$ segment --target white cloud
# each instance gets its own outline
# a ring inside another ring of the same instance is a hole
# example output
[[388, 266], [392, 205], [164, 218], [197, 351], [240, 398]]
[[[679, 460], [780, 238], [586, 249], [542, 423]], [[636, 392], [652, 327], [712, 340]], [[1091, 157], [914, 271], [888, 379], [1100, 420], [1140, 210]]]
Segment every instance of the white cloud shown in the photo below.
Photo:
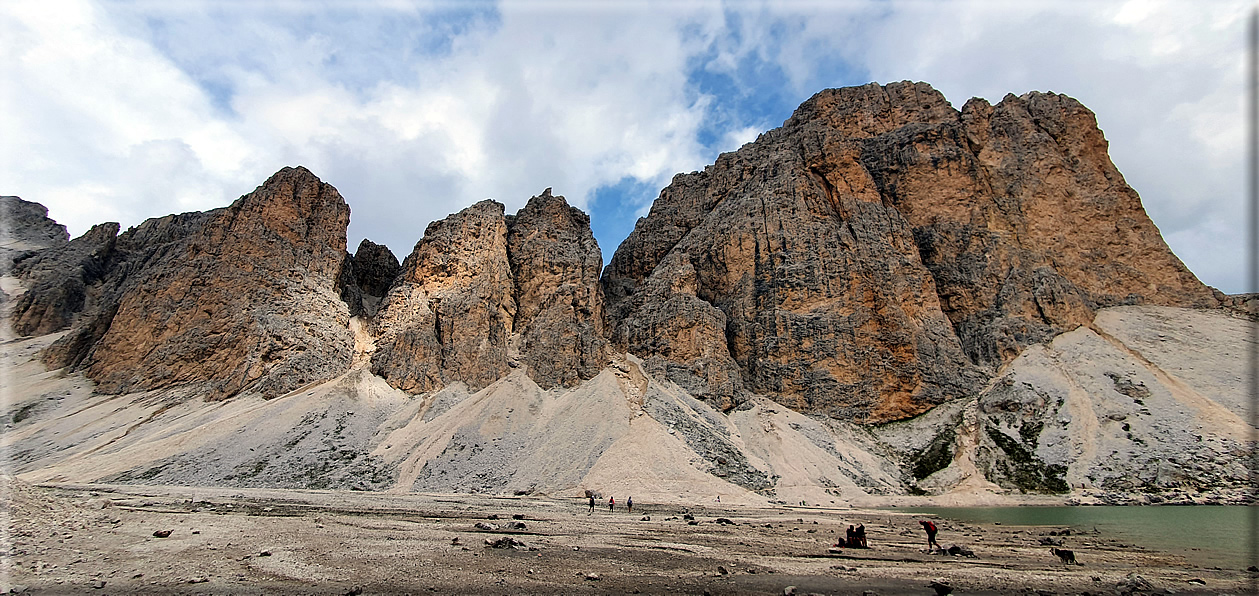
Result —
[[[996, 101], [1009, 91], [1052, 90], [1073, 95], [1095, 111], [1111, 145], [1112, 156], [1176, 251], [1206, 281], [1233, 292], [1243, 290], [1242, 265], [1221, 265], [1212, 255], [1237, 253], [1243, 247], [1241, 94], [1245, 2], [1020, 3], [964, 2], [730, 3], [616, 3], [580, 11], [571, 3], [509, 3], [491, 11], [483, 4], [384, 2], [269, 3], [16, 1], [0, 4], [0, 72], [7, 84], [0, 101], [0, 191], [42, 202], [76, 234], [109, 218], [130, 225], [148, 217], [227, 204], [284, 165], [305, 165], [343, 192], [354, 210], [350, 241], [366, 235], [404, 255], [429, 222], [488, 196], [515, 208], [547, 186], [583, 207], [597, 188], [630, 178], [662, 188], [675, 172], [703, 168], [713, 148], [731, 151], [774, 123], [727, 118], [731, 98], [697, 93], [690, 68], [729, 74], [753, 97], [775, 91], [739, 68], [750, 61], [779, 67], [793, 96], [806, 97], [823, 87], [866, 82], [832, 79], [838, 66], [880, 82], [908, 79], [930, 81], [957, 105], [975, 94]], [[706, 149], [698, 140], [698, 132], [715, 121], [721, 126]]]
[[[5, 5], [6, 56], [20, 58], [6, 69], [7, 80], [26, 96], [5, 101], [6, 129], [37, 143], [23, 160], [2, 167], [8, 191], [48, 204], [51, 214], [77, 233], [109, 217], [129, 225], [171, 211], [224, 205], [283, 165], [304, 164], [340, 189], [355, 210], [350, 242], [365, 234], [404, 255], [429, 222], [488, 196], [516, 208], [548, 185], [582, 207], [596, 188], [629, 176], [663, 185], [678, 168], [702, 168], [703, 160], [695, 135], [704, 107], [686, 93], [686, 49], [675, 25], [679, 11], [644, 11], [638, 6], [569, 15], [537, 4], [506, 5], [497, 16], [430, 14], [335, 2], [316, 11], [292, 4], [273, 10], [244, 7], [228, 13], [210, 3], [96, 5], [85, 0], [63, 5], [24, 3]], [[416, 19], [399, 28], [393, 18]]]

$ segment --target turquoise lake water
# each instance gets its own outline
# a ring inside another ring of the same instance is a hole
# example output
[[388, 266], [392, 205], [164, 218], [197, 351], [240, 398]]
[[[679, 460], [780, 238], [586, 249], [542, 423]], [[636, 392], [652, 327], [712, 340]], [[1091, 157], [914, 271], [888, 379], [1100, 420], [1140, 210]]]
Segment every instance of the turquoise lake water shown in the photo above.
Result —
[[895, 508], [900, 511], [938, 515], [943, 518], [973, 523], [997, 523], [1007, 525], [1070, 527], [1074, 532], [1091, 532], [1094, 528], [1103, 533], [1148, 549], [1184, 555], [1189, 562], [1204, 567], [1244, 570], [1251, 565], [1258, 565], [1253, 534], [1259, 508], [1242, 506], [1100, 506], [1055, 507], [1028, 506], [1020, 507], [936, 508]]

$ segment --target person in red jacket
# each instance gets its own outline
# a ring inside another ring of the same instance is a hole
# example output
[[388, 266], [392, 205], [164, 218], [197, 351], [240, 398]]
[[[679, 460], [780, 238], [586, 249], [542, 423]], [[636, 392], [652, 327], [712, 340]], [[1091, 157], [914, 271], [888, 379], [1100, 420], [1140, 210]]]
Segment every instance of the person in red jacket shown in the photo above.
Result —
[[936, 537], [938, 530], [934, 523], [928, 520], [920, 520], [920, 523], [927, 534], [928, 544], [928, 553], [930, 553], [933, 545], [938, 549], [943, 550], [936, 541]]
[[610, 497], [608, 502], [609, 506], [609, 510], [610, 512], [614, 511], [615, 504], [614, 497]]

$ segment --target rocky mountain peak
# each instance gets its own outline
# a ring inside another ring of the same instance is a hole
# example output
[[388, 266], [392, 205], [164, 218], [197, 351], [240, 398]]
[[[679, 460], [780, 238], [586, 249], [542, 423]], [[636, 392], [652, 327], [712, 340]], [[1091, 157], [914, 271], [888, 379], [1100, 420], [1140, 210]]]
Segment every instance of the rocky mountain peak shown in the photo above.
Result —
[[397, 387], [412, 392], [429, 391], [459, 380], [476, 390], [506, 375], [510, 368], [522, 366], [540, 386], [573, 385], [598, 373], [608, 361], [607, 343], [602, 334], [603, 302], [598, 280], [602, 259], [585, 214], [548, 190], [533, 198], [515, 216], [504, 216], [504, 205], [487, 199], [430, 226], [404, 263], [398, 279], [385, 297], [374, 323], [380, 345], [372, 359], [372, 370]]
[[340, 299], [338, 282], [345, 259], [345, 233], [350, 211], [338, 192], [304, 168], [283, 168], [255, 190], [224, 209], [151, 219], [117, 237], [118, 224], [101, 225], [62, 247], [41, 251], [30, 258], [23, 273], [29, 288], [11, 315], [18, 333], [35, 334], [70, 326], [70, 331], [43, 353], [49, 366], [82, 366], [101, 392], [115, 393], [195, 385], [207, 399], [219, 399], [250, 390], [271, 398], [313, 381], [325, 380], [348, 369], [353, 343], [347, 326], [349, 311]]
[[884, 134], [913, 123], [931, 124], [956, 120], [957, 113], [942, 94], [925, 82], [901, 82], [882, 85], [871, 83], [861, 86], [821, 90], [800, 105], [782, 127], [786, 131], [819, 124], [850, 138], [867, 138]]
[[[49, 218], [47, 208], [41, 204], [24, 200], [15, 196], [0, 196], [0, 251], [13, 251], [36, 250], [64, 244], [70, 240], [66, 227]], [[6, 255], [12, 257], [11, 253], [5, 252]]]
[[608, 343], [604, 337], [603, 298], [599, 277], [603, 262], [600, 250], [591, 230], [588, 215], [568, 204], [564, 197], [552, 195], [548, 188], [533, 198], [509, 221], [507, 250], [516, 286], [517, 311], [513, 327], [520, 335], [520, 354], [529, 374], [543, 389], [558, 385], [573, 386], [596, 375], [609, 360]]
[[740, 404], [744, 390], [773, 396], [798, 410], [872, 422], [910, 417], [950, 398], [973, 393], [991, 372], [1027, 346], [1089, 322], [1098, 306], [1141, 303], [1214, 307], [1216, 299], [1172, 254], [1106, 154], [1106, 143], [1091, 112], [1066, 95], [1033, 92], [992, 105], [972, 100], [958, 113], [929, 84], [905, 82], [821, 91], [804, 103], [785, 124], [700, 172], [676, 176], [616, 252], [603, 276], [614, 341], [644, 359], [647, 369], [727, 408]]

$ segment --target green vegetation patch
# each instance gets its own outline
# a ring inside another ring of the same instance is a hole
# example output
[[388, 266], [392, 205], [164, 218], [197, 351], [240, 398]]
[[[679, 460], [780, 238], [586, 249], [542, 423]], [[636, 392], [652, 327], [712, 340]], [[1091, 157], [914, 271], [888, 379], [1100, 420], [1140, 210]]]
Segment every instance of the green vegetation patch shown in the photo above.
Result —
[[1026, 448], [1019, 444], [1016, 440], [993, 428], [987, 428], [986, 432], [991, 439], [1008, 457], [1004, 460], [997, 460], [996, 465], [1004, 474], [1005, 478], [1017, 488], [1025, 492], [1066, 493], [1070, 490], [1063, 477], [1067, 470], [1066, 466], [1055, 464], [1047, 465]]
[[921, 480], [940, 470], [944, 469], [952, 463], [954, 455], [954, 447], [956, 440], [956, 431], [952, 428], [947, 428], [937, 436], [923, 450], [915, 452], [910, 458], [912, 463], [911, 472], [915, 479]]

